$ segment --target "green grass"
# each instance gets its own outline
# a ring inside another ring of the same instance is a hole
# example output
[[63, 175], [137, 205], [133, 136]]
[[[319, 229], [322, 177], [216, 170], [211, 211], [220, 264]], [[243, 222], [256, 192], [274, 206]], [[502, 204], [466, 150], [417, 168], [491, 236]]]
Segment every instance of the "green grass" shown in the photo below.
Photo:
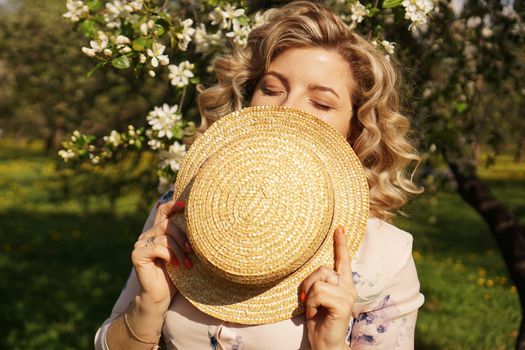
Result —
[[[0, 144], [0, 279], [0, 349], [90, 349], [95, 331], [108, 314], [121, 289], [130, 269], [130, 251], [147, 213], [136, 209], [137, 197], [127, 196], [118, 200], [116, 213], [112, 213], [107, 206], [87, 205], [82, 198], [69, 198], [60, 194], [61, 188], [54, 160], [40, 152], [40, 144], [17, 145], [3, 140]], [[397, 224], [414, 235], [414, 256], [426, 301], [419, 314], [416, 335], [417, 349], [511, 349], [513, 345], [520, 319], [519, 303], [490, 233], [478, 216], [453, 193], [439, 193], [433, 197], [422, 195], [406, 208], [411, 218], [397, 218]], [[493, 186], [494, 191], [523, 221], [525, 190], [525, 164], [516, 165], [506, 158], [501, 158], [496, 167], [480, 170], [480, 174]]]

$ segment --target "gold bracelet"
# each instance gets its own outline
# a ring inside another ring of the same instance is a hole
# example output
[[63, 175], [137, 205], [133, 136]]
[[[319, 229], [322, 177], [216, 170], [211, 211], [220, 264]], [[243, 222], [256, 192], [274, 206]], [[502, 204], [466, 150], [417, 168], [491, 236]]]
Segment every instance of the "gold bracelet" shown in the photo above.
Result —
[[154, 345], [151, 349], [152, 350], [156, 350], [160, 348], [158, 345], [159, 340], [160, 338], [154, 341], [148, 341], [143, 339], [137, 335], [135, 333], [132, 329], [130, 325], [127, 317], [127, 313], [124, 313], [124, 320], [127, 328], [130, 333], [134, 339], [140, 342], [145, 344]]

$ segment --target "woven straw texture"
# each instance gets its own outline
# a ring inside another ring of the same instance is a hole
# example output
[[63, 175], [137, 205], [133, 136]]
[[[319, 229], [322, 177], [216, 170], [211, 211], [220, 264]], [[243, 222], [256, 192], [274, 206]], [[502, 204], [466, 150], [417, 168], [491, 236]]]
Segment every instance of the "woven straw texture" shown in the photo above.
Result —
[[166, 265], [169, 274], [178, 290], [200, 310], [222, 320], [244, 324], [263, 324], [287, 319], [304, 312], [304, 305], [299, 301], [300, 283], [313, 271], [321, 265], [333, 266], [333, 231], [341, 224], [346, 230], [349, 255], [355, 253], [363, 237], [368, 216], [368, 188], [361, 165], [348, 143], [335, 129], [318, 118], [300, 110], [282, 107], [262, 106], [246, 108], [222, 117], [194, 142], [183, 161], [174, 187], [174, 198], [187, 200], [185, 215], [175, 215], [175, 220], [186, 233], [195, 253], [190, 255], [193, 265], [191, 271]]

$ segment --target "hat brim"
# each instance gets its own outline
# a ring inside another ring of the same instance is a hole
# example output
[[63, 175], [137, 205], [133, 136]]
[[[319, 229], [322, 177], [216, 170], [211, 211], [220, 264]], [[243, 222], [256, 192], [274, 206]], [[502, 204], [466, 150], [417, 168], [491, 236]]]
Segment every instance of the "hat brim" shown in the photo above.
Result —
[[[175, 268], [166, 264], [167, 271], [178, 291], [200, 310], [221, 320], [242, 324], [260, 324], [271, 323], [291, 318], [304, 312], [305, 308], [299, 297], [301, 284], [305, 278], [322, 265], [334, 266], [333, 232], [340, 225], [345, 228], [348, 246], [348, 253], [353, 256], [363, 238], [369, 213], [369, 200], [368, 187], [361, 163], [348, 143], [340, 133], [328, 124], [316, 117], [303, 111], [291, 108], [272, 106], [258, 106], [247, 108], [224, 116], [209, 127], [207, 131], [194, 142], [183, 161], [174, 187], [174, 199], [188, 199], [192, 183], [206, 161], [222, 148], [239, 138], [255, 133], [283, 130], [296, 134], [324, 163], [332, 184], [333, 200], [332, 218], [326, 237], [318, 249], [307, 262], [294, 272], [270, 285], [258, 286], [249, 286], [235, 283], [217, 275], [208, 269], [195, 254], [190, 254], [193, 266], [190, 270], [182, 268]], [[175, 215], [176, 222], [187, 232], [186, 218], [182, 215]]]

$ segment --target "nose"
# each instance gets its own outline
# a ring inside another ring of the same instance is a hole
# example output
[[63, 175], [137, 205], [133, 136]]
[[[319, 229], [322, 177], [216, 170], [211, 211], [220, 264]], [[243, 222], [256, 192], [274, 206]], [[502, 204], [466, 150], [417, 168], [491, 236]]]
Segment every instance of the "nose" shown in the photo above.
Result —
[[302, 103], [300, 98], [296, 95], [294, 95], [290, 93], [290, 94], [287, 95], [286, 98], [281, 101], [280, 106], [294, 108], [298, 109], [302, 109]]

